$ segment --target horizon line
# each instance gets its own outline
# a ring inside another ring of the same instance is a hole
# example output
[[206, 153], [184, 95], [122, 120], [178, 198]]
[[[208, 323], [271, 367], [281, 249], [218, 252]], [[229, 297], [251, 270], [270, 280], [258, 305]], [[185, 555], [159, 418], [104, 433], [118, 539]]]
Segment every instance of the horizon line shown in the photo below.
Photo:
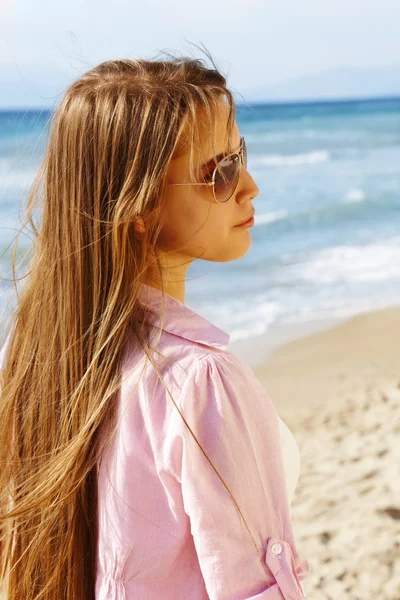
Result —
[[[400, 100], [400, 92], [393, 95], [361, 96], [350, 97], [326, 98], [318, 98], [270, 100], [251, 100], [243, 102], [235, 102], [235, 106], [245, 108], [251, 106], [281, 106], [296, 105], [335, 104], [349, 104], [359, 102], [369, 102], [391, 100]], [[54, 108], [53, 106], [23, 107], [16, 106], [2, 107], [0, 105], [0, 112], [51, 112]]]

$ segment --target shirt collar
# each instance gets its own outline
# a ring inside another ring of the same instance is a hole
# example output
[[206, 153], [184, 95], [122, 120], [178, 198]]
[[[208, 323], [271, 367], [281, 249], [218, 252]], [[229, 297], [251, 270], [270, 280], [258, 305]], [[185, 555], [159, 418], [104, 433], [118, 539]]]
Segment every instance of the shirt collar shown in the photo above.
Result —
[[[208, 320], [168, 294], [164, 293], [165, 303], [165, 313], [163, 329], [172, 334], [191, 341], [213, 347], [226, 348], [229, 343], [230, 338], [230, 334], [219, 328]], [[160, 327], [162, 306], [162, 291], [143, 283], [142, 282], [139, 294], [139, 299], [141, 304], [154, 310], [157, 316], [155, 318], [149, 313], [149, 320], [151, 324]]]

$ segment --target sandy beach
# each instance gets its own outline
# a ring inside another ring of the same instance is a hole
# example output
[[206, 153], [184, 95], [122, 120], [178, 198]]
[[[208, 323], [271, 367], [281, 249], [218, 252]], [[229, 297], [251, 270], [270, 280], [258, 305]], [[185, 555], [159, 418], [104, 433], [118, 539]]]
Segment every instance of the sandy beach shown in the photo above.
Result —
[[[291, 429], [297, 441], [301, 456], [301, 472], [292, 504], [292, 520], [299, 550], [310, 562], [312, 573], [303, 584], [303, 589], [309, 600], [400, 600], [400, 353], [398, 347], [400, 327], [400, 306], [362, 314], [340, 323], [310, 324], [311, 335], [304, 335], [308, 325], [302, 326], [302, 336], [280, 345], [278, 332], [274, 332], [272, 343], [266, 336], [255, 341], [253, 355], [249, 341], [230, 345], [230, 349], [251, 366], [273, 400], [281, 417]], [[260, 347], [269, 355], [260, 363]], [[286, 329], [282, 338], [289, 337]]]

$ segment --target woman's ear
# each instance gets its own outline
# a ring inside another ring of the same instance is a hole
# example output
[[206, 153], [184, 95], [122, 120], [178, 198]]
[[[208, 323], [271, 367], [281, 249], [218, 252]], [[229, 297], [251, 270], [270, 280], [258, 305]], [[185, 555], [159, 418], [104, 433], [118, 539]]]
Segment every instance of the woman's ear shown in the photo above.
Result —
[[138, 217], [136, 222], [134, 224], [135, 231], [138, 233], [143, 233], [147, 230], [146, 229], [143, 219], [140, 217]]

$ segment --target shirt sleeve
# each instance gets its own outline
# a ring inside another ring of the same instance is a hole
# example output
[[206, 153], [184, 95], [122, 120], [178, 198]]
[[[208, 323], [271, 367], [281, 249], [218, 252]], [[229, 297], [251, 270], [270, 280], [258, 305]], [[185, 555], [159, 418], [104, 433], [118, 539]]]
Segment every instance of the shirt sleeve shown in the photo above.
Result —
[[293, 538], [279, 436], [279, 424], [277, 412], [265, 389], [248, 366], [230, 353], [213, 352], [199, 359], [185, 382], [180, 395], [180, 409], [189, 426], [221, 476], [221, 480], [184, 423], [182, 430], [182, 446], [179, 476], [184, 509], [190, 519], [190, 527], [200, 566], [210, 600], [306, 600], [299, 582], [311, 573], [309, 562], [297, 553]]

